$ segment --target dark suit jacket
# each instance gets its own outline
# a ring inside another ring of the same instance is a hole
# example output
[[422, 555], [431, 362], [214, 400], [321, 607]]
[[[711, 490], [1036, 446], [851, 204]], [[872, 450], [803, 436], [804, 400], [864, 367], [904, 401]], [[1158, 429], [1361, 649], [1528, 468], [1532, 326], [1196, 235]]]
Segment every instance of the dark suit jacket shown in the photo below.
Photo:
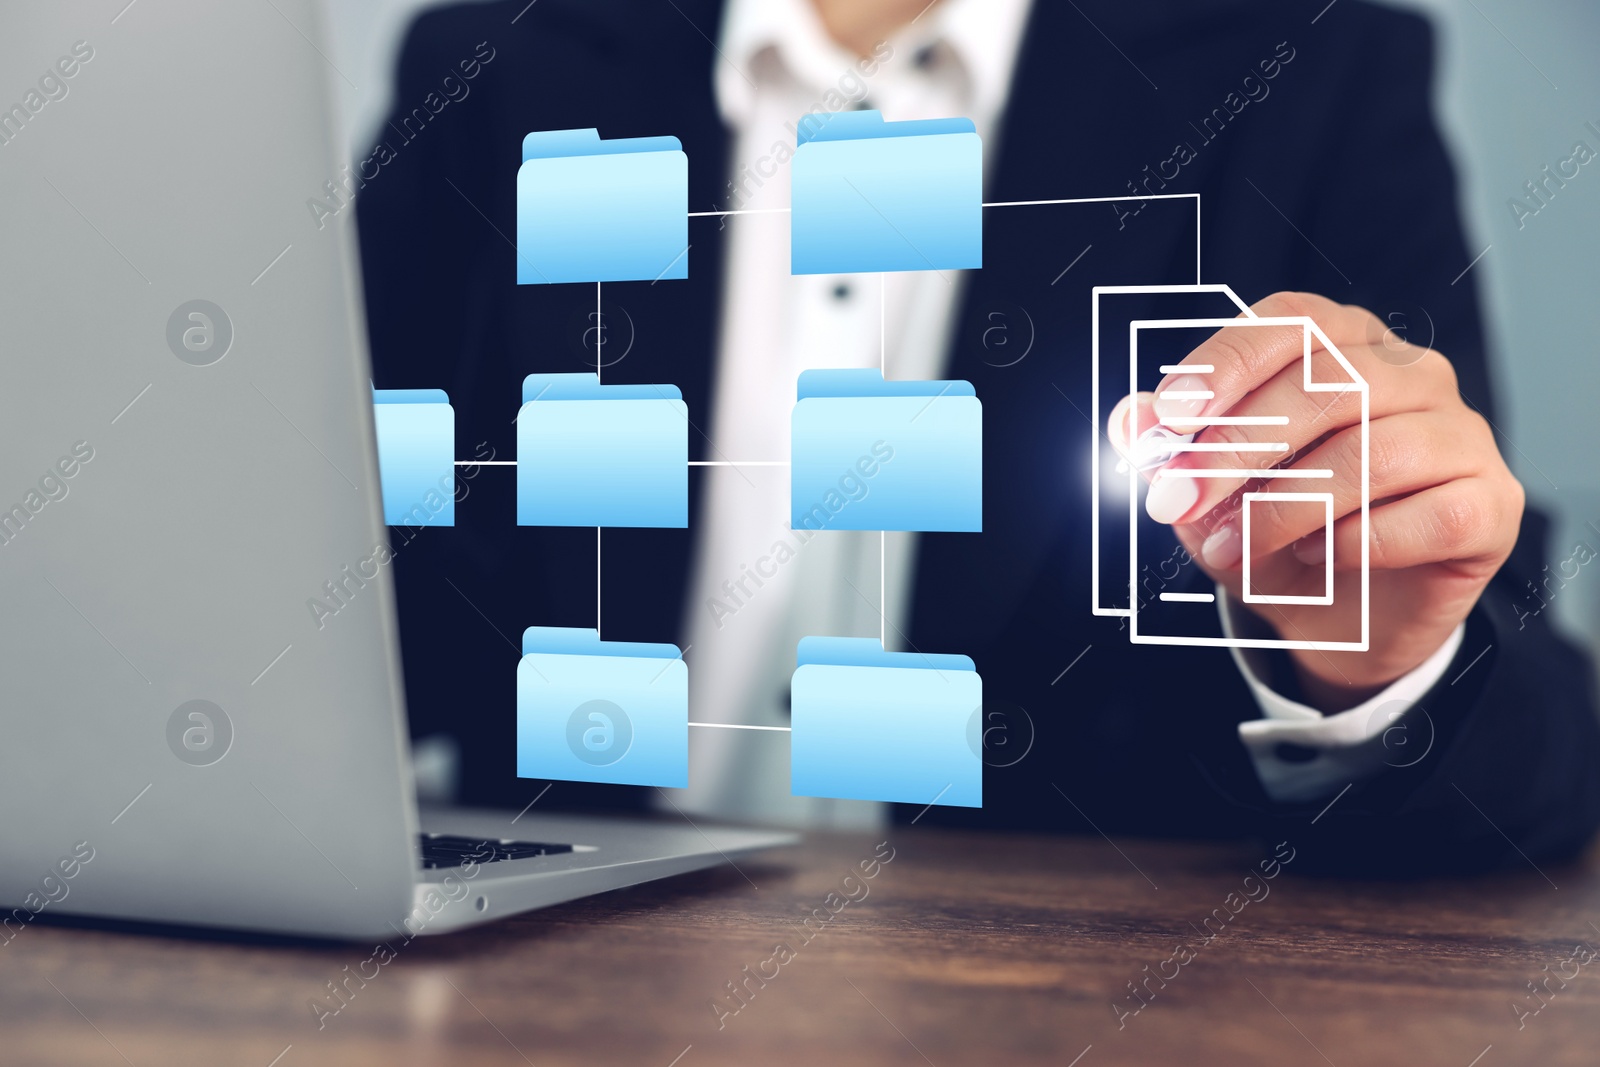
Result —
[[[1018, 744], [1035, 735], [1020, 763], [986, 768], [982, 811], [933, 809], [922, 820], [1068, 830], [1290, 839], [1310, 866], [1384, 873], [1476, 867], [1572, 854], [1600, 820], [1600, 737], [1588, 664], [1537, 616], [1519, 619], [1514, 604], [1542, 564], [1543, 521], [1529, 517], [1516, 554], [1473, 611], [1458, 660], [1405, 723], [1406, 763], [1350, 790], [1331, 807], [1270, 803], [1236, 736], [1236, 723], [1259, 713], [1225, 650], [1130, 645], [1119, 619], [1091, 617], [1088, 592], [1089, 284], [1193, 282], [1195, 234], [1191, 200], [1099, 205], [1051, 215], [987, 211], [984, 262], [966, 289], [946, 374], [972, 380], [985, 406], [985, 532], [921, 536], [908, 640], [918, 649], [971, 654]], [[1035, 3], [1001, 130], [991, 141], [987, 201], [1165, 192], [1203, 193], [1205, 281], [1225, 281], [1249, 302], [1281, 289], [1311, 290], [1397, 318], [1454, 361], [1467, 400], [1495, 418], [1475, 283], [1459, 219], [1455, 177], [1429, 110], [1432, 34], [1420, 18], [1349, 0], [1310, 23], [1317, 6], [1234, 0]], [[727, 207], [730, 141], [713, 99], [717, 2], [510, 1], [433, 10], [416, 20], [400, 58], [396, 108], [357, 200], [376, 381], [380, 387], [445, 387], [455, 405], [459, 455], [512, 457], [521, 378], [530, 371], [584, 370], [593, 287], [515, 285], [515, 184], [522, 135], [533, 130], [597, 126], [604, 136], [678, 135], [688, 153], [691, 211]], [[464, 741], [466, 799], [520, 805], [543, 785], [514, 777], [516, 638], [527, 624], [594, 625], [594, 532], [516, 527], [511, 469], [488, 467], [466, 482], [454, 529], [393, 533], [413, 732], [451, 731]], [[607, 287], [608, 304], [627, 308], [632, 348], [605, 380], [677, 383], [698, 429], [708, 429], [722, 261], [715, 220], [695, 220], [689, 281]], [[657, 641], [680, 635], [693, 529], [606, 531], [606, 637]], [[1033, 350], [1011, 367], [984, 338], [996, 316], [1032, 323]], [[546, 804], [637, 805], [636, 790], [558, 783]], [[691, 476], [691, 516], [698, 517], [700, 475]], [[707, 439], [695, 433], [690, 456], [703, 459]]]

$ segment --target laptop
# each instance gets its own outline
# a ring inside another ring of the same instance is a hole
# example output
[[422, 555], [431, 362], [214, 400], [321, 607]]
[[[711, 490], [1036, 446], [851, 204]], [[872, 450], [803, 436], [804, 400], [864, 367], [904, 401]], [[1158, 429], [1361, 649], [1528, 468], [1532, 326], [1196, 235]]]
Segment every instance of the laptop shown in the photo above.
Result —
[[[796, 840], [790, 833], [540, 814], [417, 809], [410, 764], [394, 593], [387, 567], [350, 585], [343, 577], [390, 537], [383, 521], [353, 219], [319, 220], [307, 203], [342, 181], [348, 159], [335, 120], [334, 69], [314, 0], [234, 5], [136, 2], [120, 5], [29, 5], [10, 12], [0, 49], [0, 297], [5, 343], [0, 363], [0, 751], [0, 941], [42, 916], [73, 915], [339, 938], [433, 934], [737, 858]], [[306, 607], [331, 582], [349, 589], [336, 618], [320, 618]]]

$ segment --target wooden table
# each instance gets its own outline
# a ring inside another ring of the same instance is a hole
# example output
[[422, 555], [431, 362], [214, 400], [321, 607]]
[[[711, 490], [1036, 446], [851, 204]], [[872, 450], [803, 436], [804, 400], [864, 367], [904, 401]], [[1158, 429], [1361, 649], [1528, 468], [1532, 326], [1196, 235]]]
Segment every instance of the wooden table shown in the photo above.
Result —
[[[454, 936], [413, 941], [339, 1005], [326, 986], [362, 968], [371, 947], [222, 940], [36, 923], [0, 950], [0, 1064], [174, 1065], [607, 1064], [653, 1067], [735, 1064], [882, 1065], [1334, 1064], [1543, 1065], [1600, 1063], [1600, 962], [1567, 962], [1600, 946], [1600, 863], [1425, 884], [1342, 883], [1295, 876], [1293, 862], [1272, 881], [1245, 879], [1269, 853], [1255, 846], [986, 835], [902, 826], [886, 833], [894, 857], [869, 880], [845, 881], [881, 838], [815, 836], [804, 846], [741, 864], [592, 898]], [[735, 1015], [726, 983], [744, 979], [749, 966], [746, 1002]], [[1151, 975], [1141, 1010], [1127, 987]], [[1543, 1009], [1527, 990], [1540, 981]]]

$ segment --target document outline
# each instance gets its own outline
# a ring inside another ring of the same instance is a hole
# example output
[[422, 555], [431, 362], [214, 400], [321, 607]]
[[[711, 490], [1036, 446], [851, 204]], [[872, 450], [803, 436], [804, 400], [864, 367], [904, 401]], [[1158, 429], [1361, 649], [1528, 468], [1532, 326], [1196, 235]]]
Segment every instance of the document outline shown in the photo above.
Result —
[[1102, 602], [1100, 575], [1101, 545], [1100, 530], [1101, 462], [1101, 439], [1105, 433], [1104, 420], [1110, 412], [1102, 413], [1100, 407], [1100, 299], [1102, 295], [1187, 294], [1221, 294], [1239, 308], [1242, 316], [1256, 318], [1256, 314], [1227, 284], [1213, 283], [1164, 285], [1113, 285], [1092, 287], [1091, 328], [1091, 578], [1091, 609], [1094, 616], [1129, 617], [1132, 609], [1107, 606]]
[[[1129, 638], [1131, 643], [1215, 647], [1261, 648], [1332, 651], [1368, 651], [1370, 639], [1370, 385], [1315, 322], [1307, 316], [1251, 316], [1247, 318], [1203, 318], [1130, 321], [1129, 393], [1137, 392], [1138, 364], [1138, 332], [1143, 329], [1270, 327], [1293, 326], [1302, 329], [1302, 387], [1308, 394], [1358, 392], [1360, 397], [1360, 639], [1353, 641], [1322, 641], [1269, 638], [1204, 637], [1140, 634], [1138, 630], [1137, 564], [1138, 492], [1139, 471], [1130, 464], [1129, 475]], [[1314, 337], [1352, 382], [1316, 382], [1312, 380], [1312, 342]], [[1305, 470], [1274, 475], [1254, 470], [1253, 477], [1307, 477]], [[1331, 472], [1316, 471], [1309, 475], [1331, 477]], [[1331, 551], [1326, 566], [1332, 567]]]

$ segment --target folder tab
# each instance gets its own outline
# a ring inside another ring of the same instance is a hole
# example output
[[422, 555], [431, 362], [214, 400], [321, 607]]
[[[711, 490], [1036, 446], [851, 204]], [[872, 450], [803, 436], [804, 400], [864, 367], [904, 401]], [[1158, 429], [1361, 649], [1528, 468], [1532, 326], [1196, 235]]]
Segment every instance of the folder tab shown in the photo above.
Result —
[[665, 136], [604, 140], [595, 128], [532, 132], [524, 138], [517, 182], [517, 280], [519, 284], [679, 279], [688, 277], [687, 205], [687, 158], [677, 137]]
[[395, 390], [374, 390], [375, 423], [385, 524], [395, 526], [453, 526], [455, 505], [454, 464], [454, 414], [445, 391], [434, 389]]
[[809, 529], [979, 532], [982, 528], [982, 405], [967, 381], [885, 381], [877, 369], [810, 370], [800, 373], [791, 426], [791, 529]]
[[687, 527], [688, 512], [688, 414], [679, 389], [670, 385], [602, 385], [596, 373], [530, 374], [523, 383], [523, 403], [517, 419], [518, 461], [518, 525], [546, 526]]
[[791, 272], [796, 274], [975, 269], [982, 266], [982, 142], [969, 118], [884, 122], [881, 112], [866, 110], [803, 118], [797, 129], [797, 149], [792, 163]]
[[523, 633], [522, 656], [517, 672], [517, 771], [518, 777], [644, 786], [686, 787], [688, 778], [688, 670], [676, 645], [602, 641], [595, 629], [530, 627]]
[[877, 639], [806, 637], [799, 642], [791, 692], [791, 791], [793, 795], [971, 807], [982, 806], [981, 724], [982, 680], [967, 656], [885, 652]]

